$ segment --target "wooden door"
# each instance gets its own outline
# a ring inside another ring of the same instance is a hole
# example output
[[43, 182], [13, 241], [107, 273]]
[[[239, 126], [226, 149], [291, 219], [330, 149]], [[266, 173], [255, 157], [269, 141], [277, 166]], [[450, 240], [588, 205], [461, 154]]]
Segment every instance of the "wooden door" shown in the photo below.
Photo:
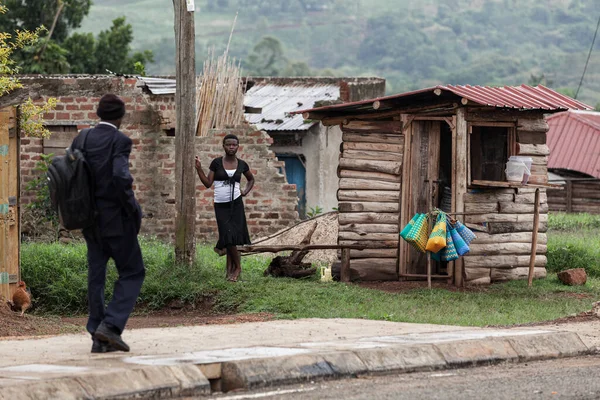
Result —
[[[406, 225], [415, 213], [426, 213], [430, 211], [428, 204], [429, 188], [429, 182], [432, 183], [431, 204], [434, 208], [439, 202], [439, 187], [438, 182], [440, 163], [440, 143], [441, 133], [439, 121], [412, 121], [405, 134], [410, 136], [409, 154], [410, 162], [406, 160], [402, 197], [402, 202], [405, 204], [402, 223]], [[426, 258], [424, 253], [420, 253], [405, 243], [401, 249], [401, 275], [421, 275], [426, 274]]]
[[16, 116], [16, 111], [14, 107], [8, 107], [0, 110], [0, 295], [8, 299], [10, 298], [20, 277], [19, 272], [19, 250], [20, 244], [19, 235], [19, 203], [18, 199], [19, 193], [19, 141]]

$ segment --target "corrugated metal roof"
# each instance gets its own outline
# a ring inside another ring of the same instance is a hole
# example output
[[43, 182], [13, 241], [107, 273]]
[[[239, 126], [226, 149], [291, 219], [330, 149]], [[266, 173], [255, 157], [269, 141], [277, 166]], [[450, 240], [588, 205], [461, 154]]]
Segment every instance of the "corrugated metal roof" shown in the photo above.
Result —
[[550, 151], [548, 162], [548, 168], [567, 169], [582, 172], [600, 179], [600, 112], [568, 111], [547, 117], [549, 128], [547, 135], [547, 141]]
[[[299, 112], [316, 112], [336, 114], [343, 114], [363, 109], [367, 110], [374, 101], [384, 102], [390, 100], [403, 100], [407, 102], [413, 99], [418, 99], [420, 103], [439, 101], [440, 97], [448, 94], [460, 97], [481, 105], [493, 107], [526, 110], [539, 110], [558, 111], [570, 109], [585, 110], [591, 110], [592, 107], [541, 85], [534, 87], [524, 85], [511, 87], [507, 86], [499, 87], [440, 85], [434, 87], [378, 98], [355, 102], [303, 110]], [[379, 108], [379, 110], [394, 108], [390, 106]], [[371, 113], [375, 111], [371, 107]]]
[[[245, 113], [245, 119], [251, 124], [256, 125], [258, 129], [270, 131], [289, 131], [308, 130], [315, 122], [305, 123], [302, 115], [289, 115], [290, 112], [313, 107], [316, 101], [329, 100], [337, 100], [340, 96], [340, 89], [338, 85], [330, 84], [305, 84], [299, 83], [284, 85], [279, 85], [265, 82], [257, 84], [245, 93], [244, 106], [257, 110], [257, 113]], [[152, 94], [161, 95], [174, 94], [176, 83], [175, 79], [140, 77]]]
[[315, 122], [305, 123], [302, 115], [292, 115], [288, 113], [309, 107], [313, 107], [316, 101], [329, 100], [337, 100], [340, 96], [340, 86], [329, 84], [314, 84], [306, 85], [302, 84], [278, 85], [267, 83], [259, 83], [251, 88], [246, 94], [244, 100], [244, 106], [248, 108], [257, 109], [258, 113], [246, 113], [245, 118], [251, 124], [256, 125], [258, 129], [270, 131], [296, 131], [309, 129]]
[[175, 79], [156, 78], [146, 77], [138, 77], [139, 80], [143, 81], [152, 94], [159, 95], [175, 94], [176, 83]]

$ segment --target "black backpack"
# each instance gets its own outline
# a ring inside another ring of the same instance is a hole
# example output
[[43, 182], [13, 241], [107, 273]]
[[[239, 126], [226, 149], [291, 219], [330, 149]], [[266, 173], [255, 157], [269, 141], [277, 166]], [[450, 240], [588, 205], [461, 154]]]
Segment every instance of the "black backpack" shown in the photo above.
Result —
[[67, 148], [65, 156], [55, 156], [52, 161], [47, 173], [50, 196], [53, 208], [57, 211], [61, 225], [68, 230], [72, 230], [89, 228], [95, 225], [97, 216], [94, 194], [94, 184], [93, 173], [85, 158], [85, 146], [88, 134], [91, 129], [85, 129], [81, 133], [79, 141], [83, 143], [80, 150], [73, 142], [71, 147]]

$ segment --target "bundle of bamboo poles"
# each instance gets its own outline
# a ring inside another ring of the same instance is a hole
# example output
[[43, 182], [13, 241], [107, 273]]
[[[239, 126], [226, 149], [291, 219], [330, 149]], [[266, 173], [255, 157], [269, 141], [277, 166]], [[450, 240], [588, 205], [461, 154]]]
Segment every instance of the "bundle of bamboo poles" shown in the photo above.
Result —
[[208, 58], [204, 63], [202, 76], [197, 81], [197, 127], [196, 136], [206, 137], [210, 129], [220, 129], [230, 126], [240, 125], [243, 121], [244, 109], [243, 103], [244, 97], [240, 64], [228, 57], [227, 51], [215, 60], [214, 49], [210, 49]]

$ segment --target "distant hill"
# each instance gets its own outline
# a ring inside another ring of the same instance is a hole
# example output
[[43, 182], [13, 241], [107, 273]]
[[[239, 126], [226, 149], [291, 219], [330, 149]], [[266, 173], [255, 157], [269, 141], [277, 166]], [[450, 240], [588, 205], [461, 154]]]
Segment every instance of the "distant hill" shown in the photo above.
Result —
[[[541, 83], [573, 95], [579, 83], [600, 12], [600, 0], [276, 0], [209, 0], [196, 0], [197, 59], [199, 68], [210, 45], [224, 50], [235, 13], [239, 9], [238, 22], [231, 46], [231, 54], [239, 59], [245, 59], [256, 43], [265, 35], [277, 37], [283, 45], [287, 59], [306, 62], [314, 74], [339, 75], [378, 75], [388, 79], [388, 91], [395, 93], [441, 83], [507, 85], [526, 83]], [[135, 48], [154, 50], [156, 62], [147, 68], [149, 75], [174, 74], [174, 25], [172, 2], [163, 0], [95, 0], [90, 13], [80, 30], [96, 33], [108, 28], [112, 19], [124, 15], [134, 28]], [[600, 36], [589, 64], [584, 82], [578, 98], [592, 105], [600, 104]]]

